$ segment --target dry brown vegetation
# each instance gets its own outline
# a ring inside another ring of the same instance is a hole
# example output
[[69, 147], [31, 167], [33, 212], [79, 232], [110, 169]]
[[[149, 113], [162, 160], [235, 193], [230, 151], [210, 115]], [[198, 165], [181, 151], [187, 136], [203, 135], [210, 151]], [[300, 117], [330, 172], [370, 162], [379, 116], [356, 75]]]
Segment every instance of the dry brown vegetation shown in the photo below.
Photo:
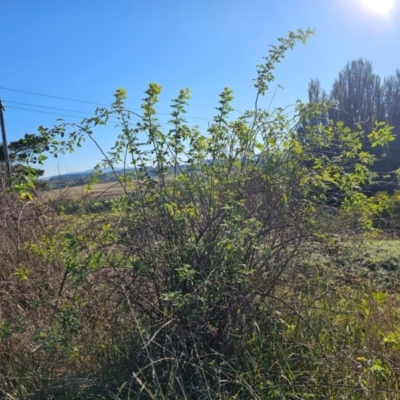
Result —
[[68, 187], [60, 189], [55, 189], [47, 190], [41, 194], [46, 198], [50, 199], [67, 198], [79, 198], [84, 197], [97, 200], [98, 199], [102, 199], [111, 198], [116, 195], [124, 194], [124, 189], [119, 182], [111, 182], [109, 183], [99, 183], [89, 186], [76, 186]]

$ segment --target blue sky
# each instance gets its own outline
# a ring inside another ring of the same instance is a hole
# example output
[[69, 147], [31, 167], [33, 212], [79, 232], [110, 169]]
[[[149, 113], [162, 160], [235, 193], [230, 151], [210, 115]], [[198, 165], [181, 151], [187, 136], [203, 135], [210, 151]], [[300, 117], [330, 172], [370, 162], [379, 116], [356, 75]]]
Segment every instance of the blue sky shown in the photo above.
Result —
[[[308, 84], [311, 78], [319, 78], [323, 87], [329, 90], [338, 73], [348, 61], [362, 57], [373, 61], [375, 72], [383, 77], [394, 73], [400, 66], [400, 13], [400, 1], [396, 0], [393, 9], [387, 14], [372, 11], [363, 0], [126, 0], [0, 0], [1, 25], [0, 95], [6, 108], [5, 117], [8, 140], [15, 140], [27, 133], [35, 133], [40, 125], [51, 127], [59, 116], [74, 123], [95, 110], [97, 105], [23, 93], [31, 92], [109, 105], [116, 88], [123, 87], [128, 91], [128, 107], [139, 108], [148, 83], [155, 82], [164, 87], [158, 108], [161, 113], [168, 113], [170, 102], [181, 88], [189, 87], [193, 93], [187, 115], [189, 123], [205, 130], [214, 113], [219, 94], [225, 86], [232, 87], [235, 96], [234, 107], [241, 111], [252, 107], [254, 99], [252, 80], [255, 76], [255, 67], [268, 52], [269, 45], [288, 32], [309, 27], [316, 30], [316, 37], [311, 38], [305, 46], [298, 45], [276, 69], [276, 82], [263, 104], [268, 105], [277, 84], [283, 85], [274, 98], [274, 106], [286, 106], [294, 103], [296, 99], [306, 100]], [[87, 143], [75, 153], [46, 161], [46, 176], [91, 169], [102, 157], [91, 144]], [[118, 133], [112, 125], [97, 132], [97, 138], [105, 150], [109, 149]], [[50, 107], [68, 110], [64, 111], [44, 107]]]

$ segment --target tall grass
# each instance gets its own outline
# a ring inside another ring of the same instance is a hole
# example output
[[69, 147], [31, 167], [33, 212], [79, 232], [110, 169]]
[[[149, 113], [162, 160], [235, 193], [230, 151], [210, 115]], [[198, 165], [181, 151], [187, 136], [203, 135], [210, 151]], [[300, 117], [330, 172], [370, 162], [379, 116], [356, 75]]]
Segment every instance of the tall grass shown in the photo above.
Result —
[[[228, 218], [211, 229], [208, 241], [204, 240], [201, 254], [190, 242], [191, 233], [175, 237], [167, 231], [170, 214], [161, 213], [159, 224], [153, 214], [146, 231], [145, 222], [126, 209], [78, 217], [43, 216], [43, 205], [18, 201], [13, 195], [2, 193], [1, 261], [2, 265], [0, 388], [4, 397], [13, 398], [183, 398], [247, 398], [251, 399], [296, 398], [353, 398], [394, 399], [398, 396], [400, 331], [399, 326], [399, 297], [394, 287], [385, 287], [386, 277], [366, 274], [364, 269], [350, 268], [351, 264], [362, 263], [374, 273], [386, 264], [391, 265], [396, 256], [391, 249], [382, 254], [380, 242], [371, 240], [357, 251], [349, 246], [349, 238], [342, 242], [327, 242], [308, 236], [288, 262], [285, 258], [287, 249], [270, 254], [265, 242], [261, 247], [261, 255], [251, 255], [258, 263], [252, 272], [246, 272], [243, 261], [245, 244], [229, 248], [237, 222], [230, 225]], [[288, 266], [270, 288], [268, 275], [280, 256]], [[211, 223], [202, 217], [199, 232]], [[188, 230], [187, 223], [176, 221], [183, 229]], [[187, 265], [199, 265], [195, 274]], [[183, 253], [187, 257], [184, 263], [178, 259]], [[179, 200], [174, 187], [174, 201]]]

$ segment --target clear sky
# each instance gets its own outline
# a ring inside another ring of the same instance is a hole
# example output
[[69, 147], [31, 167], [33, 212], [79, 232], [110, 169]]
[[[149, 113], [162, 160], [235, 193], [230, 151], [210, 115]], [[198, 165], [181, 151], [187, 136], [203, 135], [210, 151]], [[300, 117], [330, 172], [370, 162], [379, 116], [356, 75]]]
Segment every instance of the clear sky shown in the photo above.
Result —
[[[193, 93], [188, 115], [188, 123], [206, 129], [217, 105], [218, 95], [225, 86], [232, 87], [235, 96], [234, 107], [241, 111], [252, 107], [254, 96], [252, 80], [255, 76], [255, 67], [268, 52], [269, 46], [290, 30], [309, 27], [316, 30], [316, 37], [311, 38], [305, 46], [298, 45], [277, 68], [275, 81], [285, 89], [279, 89], [274, 99], [274, 106], [286, 106], [294, 103], [296, 99], [306, 100], [308, 84], [311, 78], [319, 78], [324, 88], [329, 90], [338, 73], [349, 61], [362, 57], [372, 61], [376, 72], [383, 77], [394, 73], [400, 64], [400, 0], [130, 0], [0, 0], [0, 95], [6, 108], [5, 117], [8, 139], [15, 140], [27, 133], [35, 133], [40, 125], [51, 127], [59, 117], [74, 122], [94, 111], [96, 105], [35, 95], [21, 92], [31, 92], [109, 105], [116, 88], [123, 87], [128, 91], [128, 107], [139, 108], [148, 83], [155, 82], [164, 87], [158, 108], [161, 113], [168, 113], [171, 98], [175, 98], [180, 88], [189, 87]], [[91, 169], [102, 157], [91, 144], [86, 144], [75, 154], [45, 161], [46, 176]], [[98, 140], [107, 151], [117, 134], [112, 124], [97, 133]], [[387, 11], [382, 8], [391, 1], [394, 7]], [[271, 99], [271, 92], [263, 102], [267, 106]]]

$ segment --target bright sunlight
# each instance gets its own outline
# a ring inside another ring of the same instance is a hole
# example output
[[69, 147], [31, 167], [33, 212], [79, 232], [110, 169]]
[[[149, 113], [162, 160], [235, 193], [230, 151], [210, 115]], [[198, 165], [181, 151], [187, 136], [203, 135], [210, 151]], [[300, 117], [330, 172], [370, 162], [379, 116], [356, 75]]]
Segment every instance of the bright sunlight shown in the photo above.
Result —
[[394, 0], [363, 0], [363, 2], [371, 11], [386, 15], [388, 15], [392, 9], [394, 5]]

